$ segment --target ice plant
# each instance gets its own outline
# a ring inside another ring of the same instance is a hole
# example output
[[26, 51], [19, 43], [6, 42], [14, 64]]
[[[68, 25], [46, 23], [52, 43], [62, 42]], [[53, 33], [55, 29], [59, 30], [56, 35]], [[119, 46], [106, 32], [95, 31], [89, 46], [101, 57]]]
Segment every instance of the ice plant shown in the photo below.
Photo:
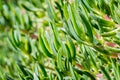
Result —
[[[120, 47], [120, 14], [119, 16], [120, 10], [120, 0], [29, 0], [31, 1], [25, 0], [16, 0], [18, 1], [10, 0], [6, 1], [0, 0], [0, 33], [6, 37], [1, 37], [0, 40], [6, 39], [2, 41], [8, 44], [0, 43], [0, 49], [2, 44], [7, 50], [6, 51], [0, 50], [1, 54], [4, 57], [0, 57], [0, 62], [2, 62], [0, 66], [0, 80], [40, 80], [120, 80], [120, 65], [119, 61]], [[2, 53], [8, 53], [7, 55], [2, 54]], [[7, 44], [9, 46], [6, 48]]]

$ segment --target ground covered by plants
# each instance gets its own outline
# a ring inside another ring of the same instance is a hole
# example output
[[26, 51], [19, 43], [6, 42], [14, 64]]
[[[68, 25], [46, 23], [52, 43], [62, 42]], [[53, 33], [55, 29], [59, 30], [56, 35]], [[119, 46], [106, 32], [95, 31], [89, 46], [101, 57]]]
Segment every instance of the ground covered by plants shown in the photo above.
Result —
[[0, 80], [120, 80], [120, 34], [120, 0], [0, 0]]

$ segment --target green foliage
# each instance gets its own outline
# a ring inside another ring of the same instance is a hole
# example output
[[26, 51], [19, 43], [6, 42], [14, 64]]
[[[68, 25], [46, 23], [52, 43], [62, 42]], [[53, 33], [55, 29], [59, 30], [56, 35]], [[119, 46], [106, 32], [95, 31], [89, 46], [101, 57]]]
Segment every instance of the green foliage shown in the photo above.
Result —
[[119, 61], [120, 45], [120, 14], [119, 16], [120, 10], [120, 0], [0, 0], [0, 58], [0, 80], [100, 80], [120, 80], [120, 65]]

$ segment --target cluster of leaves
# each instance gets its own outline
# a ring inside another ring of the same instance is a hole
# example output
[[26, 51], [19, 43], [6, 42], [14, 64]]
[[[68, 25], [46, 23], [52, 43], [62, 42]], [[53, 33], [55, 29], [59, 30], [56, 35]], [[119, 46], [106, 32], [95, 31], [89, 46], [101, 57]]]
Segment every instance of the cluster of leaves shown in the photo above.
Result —
[[[8, 58], [4, 57], [0, 59], [4, 61], [0, 68], [1, 79], [14, 80], [14, 79], [25, 80], [83, 80], [104, 80], [102, 79], [109, 80], [119, 80], [120, 76], [120, 65], [119, 61], [120, 45], [120, 17], [119, 13], [120, 7], [120, 0], [33, 0], [27, 1], [27, 0], [9, 1], [5, 0], [0, 2], [0, 11], [1, 9], [0, 18], [0, 29], [5, 33], [8, 39], [10, 46], [11, 53], [7, 54]], [[4, 70], [4, 66], [7, 73], [3, 74]], [[7, 61], [7, 64], [3, 63]]]

